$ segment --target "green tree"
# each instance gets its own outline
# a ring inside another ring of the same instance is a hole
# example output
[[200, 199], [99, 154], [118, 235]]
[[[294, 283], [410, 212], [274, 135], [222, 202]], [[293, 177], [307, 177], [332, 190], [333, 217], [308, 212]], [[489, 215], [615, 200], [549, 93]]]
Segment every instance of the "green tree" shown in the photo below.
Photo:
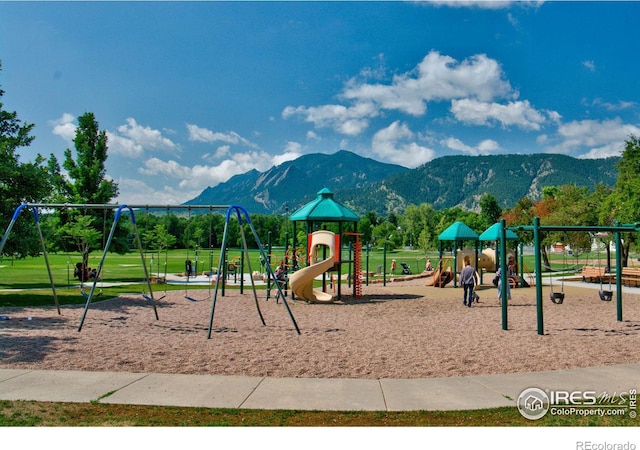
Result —
[[497, 222], [500, 218], [502, 214], [502, 209], [499, 204], [497, 198], [487, 193], [485, 193], [481, 198], [479, 204], [481, 211], [481, 217], [485, 220], [487, 228]]
[[67, 171], [70, 178], [73, 182], [70, 189], [72, 196], [71, 201], [75, 203], [104, 204], [108, 203], [118, 195], [118, 187], [115, 181], [106, 179], [106, 170], [105, 165], [108, 149], [106, 131], [101, 131], [93, 113], [88, 112], [79, 117], [74, 141], [75, 147], [75, 158], [70, 149], [65, 149], [65, 159], [63, 166]]
[[[157, 261], [156, 265], [157, 271], [157, 276], [160, 277], [160, 267], [161, 253], [175, 244], [177, 240], [175, 236], [171, 235], [167, 230], [164, 224], [156, 224], [152, 229], [143, 233], [142, 240], [146, 248], [154, 249], [157, 253]], [[165, 253], [165, 271], [166, 273], [167, 260], [167, 256]]]
[[[74, 144], [75, 152], [68, 148], [64, 152], [65, 157], [62, 167], [67, 171], [68, 177], [64, 178], [59, 174], [57, 162], [52, 154], [49, 166], [50, 175], [55, 180], [56, 195], [60, 198], [67, 198], [66, 202], [86, 205], [95, 204], [109, 204], [118, 195], [118, 187], [116, 182], [106, 178], [106, 170], [105, 165], [108, 155], [107, 137], [105, 131], [101, 131], [93, 113], [87, 112], [78, 118], [78, 124], [75, 135]], [[78, 216], [83, 215], [92, 217], [91, 226], [95, 231], [101, 234], [103, 245], [111, 226], [115, 212], [110, 209], [101, 210], [97, 209], [85, 208], [81, 211], [77, 210], [60, 211], [59, 215], [63, 228], [67, 223], [78, 221]], [[127, 221], [128, 215], [122, 214], [110, 245], [110, 250], [120, 253], [126, 253], [129, 249], [128, 238], [130, 234], [130, 227]], [[89, 253], [82, 253], [82, 262], [86, 265], [88, 261]], [[96, 248], [90, 245], [89, 251]]]
[[412, 242], [426, 253], [430, 250], [437, 248], [437, 215], [435, 210], [432, 205], [425, 203], [418, 205], [410, 205], [406, 208], [405, 213], [402, 219], [403, 228], [413, 235]]
[[[598, 210], [597, 205], [592, 202], [593, 196], [586, 187], [578, 187], [574, 185], [563, 185], [554, 190], [554, 197], [553, 208], [545, 218], [540, 222], [544, 225], [561, 225], [592, 226], [597, 225], [598, 219]], [[591, 237], [589, 233], [578, 231], [562, 233], [558, 232], [549, 234], [551, 238], [569, 245], [572, 250], [574, 257], [578, 258], [581, 253], [590, 251], [591, 243]]]
[[[18, 150], [29, 147], [35, 138], [31, 135], [34, 125], [20, 120], [15, 112], [6, 111], [1, 100], [5, 90], [0, 89], [0, 200], [0, 218], [3, 224], [9, 224], [15, 210], [22, 202], [42, 202], [51, 191], [48, 174], [44, 159], [40, 154], [36, 154], [31, 162], [21, 162]], [[33, 219], [27, 221], [23, 218], [15, 223], [10, 236], [3, 250], [7, 254], [14, 254], [20, 257], [38, 254], [41, 248]]]
[[[88, 260], [88, 256], [92, 249], [99, 247], [102, 234], [94, 228], [94, 217], [87, 215], [78, 215], [59, 229], [63, 239], [70, 241], [75, 248], [83, 257], [81, 264], [81, 273], [85, 273], [89, 269]], [[87, 280], [81, 277], [82, 282]]]
[[[622, 157], [618, 164], [618, 178], [611, 194], [606, 199], [601, 210], [600, 221], [606, 224], [612, 224], [616, 221], [623, 223], [635, 223], [640, 221], [640, 176], [640, 138], [632, 134], [626, 142]], [[624, 242], [622, 258], [623, 266], [627, 266], [630, 248], [636, 243], [638, 238], [637, 233], [629, 233]]]

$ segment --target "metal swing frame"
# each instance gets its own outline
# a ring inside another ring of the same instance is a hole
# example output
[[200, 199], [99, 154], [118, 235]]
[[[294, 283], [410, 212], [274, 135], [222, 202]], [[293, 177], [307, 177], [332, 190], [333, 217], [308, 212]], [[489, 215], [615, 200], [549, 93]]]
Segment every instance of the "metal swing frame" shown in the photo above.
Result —
[[[250, 219], [248, 212], [240, 206], [232, 205], [227, 210], [221, 249], [226, 249], [228, 234], [229, 223], [232, 213], [235, 212], [238, 221], [245, 257], [247, 261], [249, 273], [251, 273], [251, 267], [246, 238], [244, 231], [242, 216], [244, 217], [252, 232], [262, 257], [266, 262], [268, 259], [264, 249], [260, 242], [258, 235]], [[217, 296], [224, 263], [225, 263], [224, 253], [222, 253], [219, 261], [218, 268], [212, 301], [208, 330], [207, 339], [210, 339], [213, 328], [214, 313], [217, 300]], [[275, 274], [271, 267], [268, 263], [266, 266], [269, 278], [272, 278], [278, 290], [278, 295], [282, 296], [284, 304], [297, 334], [301, 334], [298, 326], [281, 287], [277, 282]], [[262, 324], [266, 325], [265, 321], [259, 306], [255, 284], [252, 276], [251, 281], [254, 299], [258, 314]]]
[[77, 331], [81, 331], [85, 319], [92, 300], [96, 295], [96, 287], [101, 274], [105, 259], [116, 229], [117, 223], [123, 210], [127, 209], [130, 213], [138, 248], [141, 258], [143, 268], [149, 291], [149, 295], [153, 308], [156, 319], [158, 321], [158, 315], [155, 303], [142, 247], [133, 209], [129, 206], [125, 205], [95, 204], [59, 204], [37, 203], [22, 203], [15, 210], [10, 223], [7, 228], [0, 242], [0, 253], [1, 253], [13, 227], [19, 216], [24, 209], [31, 208], [35, 219], [49, 277], [58, 314], [61, 314], [54, 282], [39, 219], [38, 208], [58, 209], [65, 208], [106, 209], [117, 209], [113, 222], [98, 268], [89, 293], [82, 293], [86, 300], [85, 307]]

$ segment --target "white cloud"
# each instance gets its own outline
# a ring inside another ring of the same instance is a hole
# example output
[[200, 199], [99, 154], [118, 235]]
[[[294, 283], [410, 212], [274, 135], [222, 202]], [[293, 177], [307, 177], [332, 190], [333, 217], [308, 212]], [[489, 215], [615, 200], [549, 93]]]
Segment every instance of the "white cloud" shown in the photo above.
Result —
[[306, 134], [307, 139], [312, 140], [320, 141], [321, 139], [319, 135], [313, 131], [311, 130], [309, 130]]
[[151, 187], [139, 179], [123, 178], [116, 179], [120, 192], [115, 201], [120, 204], [134, 204], [143, 205], [147, 204], [160, 205], [172, 205], [181, 204], [199, 195], [201, 190], [190, 191], [180, 190], [175, 190], [172, 186], [166, 185], [161, 189], [157, 190]]
[[52, 133], [61, 137], [68, 142], [72, 142], [75, 137], [75, 133], [77, 127], [75, 123], [75, 118], [72, 114], [68, 113], [63, 113], [63, 115], [58, 119], [49, 122], [53, 127]]
[[[466, 124], [477, 125], [490, 125], [495, 121], [499, 122], [503, 127], [516, 126], [525, 130], [540, 130], [542, 124], [546, 121], [546, 117], [540, 112], [531, 106], [528, 101], [515, 101], [504, 104], [483, 102], [471, 99], [452, 100], [451, 111], [454, 115], [456, 119]], [[560, 116], [554, 112], [550, 112], [549, 116], [555, 118]]]
[[269, 167], [262, 167], [261, 170], [263, 171], [275, 165], [276, 166], [281, 164], [287, 161], [292, 161], [303, 155], [294, 149], [287, 148], [284, 153], [271, 157]]
[[480, 154], [490, 154], [496, 151], [500, 150], [500, 148], [499, 144], [495, 141], [490, 139], [487, 139], [482, 141], [478, 144], [477, 149], [479, 150]]
[[582, 62], [582, 65], [590, 71], [592, 71], [592, 72], [596, 70], [596, 68], [595, 64], [593, 60], [586, 60]]
[[531, 6], [538, 7], [545, 2], [542, 0], [416, 0], [420, 3], [425, 2], [423, 3], [439, 6], [444, 6], [458, 8], [498, 9], [503, 9], [512, 7], [514, 5]]
[[412, 168], [417, 167], [431, 160], [435, 157], [435, 151], [411, 141], [415, 137], [406, 124], [396, 121], [387, 127], [380, 130], [373, 136], [372, 143], [372, 150], [382, 159], [397, 164]]
[[427, 102], [446, 101], [453, 99], [470, 98], [485, 102], [498, 98], [513, 98], [517, 96], [506, 79], [499, 63], [483, 54], [475, 55], [460, 62], [436, 51], [430, 51], [415, 68], [410, 71], [394, 76], [390, 83], [380, 83], [370, 84], [359, 77], [353, 78], [347, 82], [338, 97], [350, 105], [331, 104], [317, 106], [286, 106], [282, 112], [282, 117], [286, 119], [295, 116], [301, 116], [306, 122], [313, 123], [316, 128], [331, 128], [344, 135], [355, 136], [360, 134], [369, 127], [370, 120], [383, 114], [383, 111], [396, 111], [413, 116], [422, 116], [427, 112]]
[[593, 99], [592, 105], [604, 108], [608, 111], [620, 111], [630, 109], [636, 107], [638, 103], [631, 101], [619, 101], [615, 103], [607, 102], [600, 98]]
[[110, 151], [135, 159], [142, 157], [144, 153], [144, 147], [140, 144], [129, 138], [118, 135], [107, 131], [108, 146]]
[[411, 115], [418, 116], [426, 114], [426, 102], [470, 97], [485, 101], [510, 95], [512, 91], [499, 63], [483, 54], [475, 55], [460, 62], [449, 56], [444, 55], [432, 50], [424, 58], [412, 71], [394, 77], [391, 84], [372, 84], [360, 83], [353, 79], [348, 83], [340, 97], [360, 103], [374, 103], [383, 109], [400, 111]]
[[313, 124], [318, 128], [333, 128], [336, 132], [347, 135], [354, 136], [359, 134], [369, 126], [369, 119], [377, 116], [379, 112], [373, 104], [369, 103], [362, 103], [349, 107], [335, 104], [310, 107], [300, 106], [296, 107], [288, 106], [283, 110], [282, 115], [284, 119], [297, 115], [303, 116], [305, 121]]
[[[168, 180], [165, 184], [170, 184], [170, 180], [177, 180], [179, 189], [197, 193], [192, 198], [199, 194], [202, 190], [209, 186], [215, 186], [226, 181], [233, 176], [247, 172], [253, 169], [264, 171], [283, 162], [295, 159], [300, 156], [299, 147], [293, 143], [289, 144], [283, 153], [274, 156], [262, 151], [255, 151], [231, 154], [224, 151], [227, 146], [220, 146], [218, 155], [226, 154], [227, 158], [217, 163], [205, 164], [199, 164], [192, 166], [183, 165], [174, 160], [165, 161], [158, 158], [150, 158], [145, 161], [142, 167], [138, 168], [138, 172], [143, 175], [153, 177], [161, 177]], [[202, 159], [210, 162], [215, 159], [213, 155], [208, 155]]]
[[302, 149], [302, 145], [300, 143], [292, 141], [289, 141], [285, 146], [285, 152], [289, 153], [300, 154]]
[[[134, 118], [126, 118], [126, 124], [119, 126], [117, 130], [123, 140], [128, 138], [134, 145], [122, 147], [125, 149], [132, 146], [138, 145], [145, 149], [152, 149], [176, 151], [180, 150], [179, 146], [169, 139], [163, 136], [161, 131], [139, 125]], [[121, 144], [122, 140], [117, 143]], [[123, 149], [120, 147], [119, 151]]]
[[501, 149], [496, 141], [489, 139], [483, 140], [475, 147], [464, 144], [461, 140], [451, 137], [441, 141], [441, 145], [442, 145], [453, 150], [459, 151], [466, 154], [474, 156], [483, 155], [489, 155]]
[[[142, 157], [146, 149], [157, 149], [164, 150], [179, 151], [180, 147], [169, 139], [163, 136], [160, 131], [138, 125], [135, 119], [127, 118], [126, 124], [119, 126], [116, 132], [106, 130], [107, 140], [109, 151], [118, 154], [131, 158], [138, 158]], [[62, 117], [50, 122], [53, 126], [53, 133], [60, 136], [71, 143], [75, 137], [77, 127], [75, 123], [76, 119], [71, 113], [64, 113]]]
[[557, 138], [562, 142], [555, 146], [547, 148], [547, 152], [569, 154], [567, 153], [586, 151], [579, 157], [586, 158], [600, 158], [612, 156], [619, 156], [624, 149], [625, 141], [632, 135], [640, 135], [640, 127], [632, 124], [624, 124], [620, 118], [608, 120], [586, 120], [569, 122], [558, 127]]
[[241, 136], [237, 133], [232, 131], [224, 133], [218, 132], [214, 132], [208, 129], [199, 127], [193, 124], [186, 124], [188, 132], [188, 137], [190, 141], [199, 142], [211, 143], [220, 141], [225, 143], [237, 145], [240, 144], [250, 148], [258, 149], [258, 145]]

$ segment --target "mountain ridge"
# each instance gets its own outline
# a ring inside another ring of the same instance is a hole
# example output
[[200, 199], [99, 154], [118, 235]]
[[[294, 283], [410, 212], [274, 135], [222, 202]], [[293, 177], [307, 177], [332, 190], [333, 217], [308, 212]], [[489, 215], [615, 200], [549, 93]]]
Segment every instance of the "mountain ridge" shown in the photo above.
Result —
[[241, 205], [251, 213], [272, 214], [285, 212], [286, 207], [293, 211], [315, 198], [318, 191], [326, 187], [333, 192], [336, 200], [362, 215], [372, 211], [379, 215], [403, 212], [409, 204], [428, 203], [439, 209], [457, 206], [467, 210], [479, 210], [479, 199], [486, 193], [495, 196], [502, 208], [511, 207], [520, 199], [527, 196], [535, 200], [539, 199], [545, 186], [571, 184], [592, 189], [598, 184], [613, 186], [617, 178], [616, 162], [621, 158], [591, 159], [578, 159], [566, 155], [548, 154], [475, 156], [455, 155], [437, 158], [415, 169], [379, 162], [345, 150], [330, 154], [321, 153], [306, 155], [270, 168], [263, 173], [253, 169], [243, 174], [235, 175], [226, 182], [207, 189], [184, 205], [231, 204]]

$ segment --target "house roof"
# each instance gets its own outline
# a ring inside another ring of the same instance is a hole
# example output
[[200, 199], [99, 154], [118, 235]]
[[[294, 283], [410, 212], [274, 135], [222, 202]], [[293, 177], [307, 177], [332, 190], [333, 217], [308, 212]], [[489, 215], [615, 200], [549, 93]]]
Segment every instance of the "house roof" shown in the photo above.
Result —
[[309, 221], [342, 222], [357, 222], [361, 218], [348, 208], [337, 202], [333, 198], [333, 194], [328, 188], [324, 188], [317, 193], [316, 199], [308, 203], [293, 213], [290, 218], [293, 221]]
[[478, 234], [473, 231], [472, 229], [462, 222], [458, 221], [451, 225], [444, 231], [439, 235], [439, 241], [445, 241], [478, 240]]
[[[500, 224], [501, 223], [497, 222], [490, 227], [481, 234], [479, 238], [482, 241], [497, 241], [501, 239], [500, 232]], [[517, 234], [511, 230], [507, 229], [505, 230], [506, 236], [506, 240], [517, 240], [519, 239]]]

